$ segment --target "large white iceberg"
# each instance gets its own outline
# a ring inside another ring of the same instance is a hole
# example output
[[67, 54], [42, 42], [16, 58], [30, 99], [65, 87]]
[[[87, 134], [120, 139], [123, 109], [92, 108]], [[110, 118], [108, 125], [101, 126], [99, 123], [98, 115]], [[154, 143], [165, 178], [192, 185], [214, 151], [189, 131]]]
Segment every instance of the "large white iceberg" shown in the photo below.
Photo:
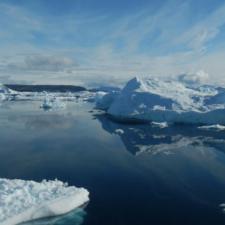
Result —
[[62, 182], [57, 180], [53, 181], [43, 181], [39, 183], [34, 181], [27, 181], [15, 179], [15, 180], [4, 179], [0, 179], [0, 225], [13, 225], [32, 220], [48, 217], [60, 215], [67, 213], [81, 206], [89, 200], [89, 193], [86, 189], [82, 188], [78, 188], [73, 186], [69, 186]]
[[181, 80], [171, 80], [147, 79], [143, 80], [139, 78], [134, 78], [128, 82], [119, 94], [110, 93], [103, 96], [101, 101], [98, 99], [97, 107], [100, 105], [102, 109], [106, 110], [108, 114], [117, 119], [123, 121], [140, 121], [144, 122], [149, 121], [176, 123], [188, 123], [211, 124], [225, 124], [225, 89], [223, 88], [206, 85], [202, 85], [195, 83], [185, 82]]

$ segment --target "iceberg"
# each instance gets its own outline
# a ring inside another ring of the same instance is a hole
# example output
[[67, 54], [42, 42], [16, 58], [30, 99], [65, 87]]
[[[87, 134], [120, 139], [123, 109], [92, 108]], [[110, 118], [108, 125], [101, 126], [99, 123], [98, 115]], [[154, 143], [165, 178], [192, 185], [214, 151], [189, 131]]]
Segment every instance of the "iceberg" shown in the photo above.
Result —
[[89, 201], [89, 193], [86, 189], [82, 188], [78, 188], [73, 186], [68, 186], [67, 184], [57, 180], [52, 181], [48, 181], [44, 180], [40, 183], [33, 181], [27, 181], [16, 179], [12, 180], [8, 179], [0, 179], [0, 225], [13, 225], [37, 219], [61, 215], [65, 214], [83, 205]]
[[42, 104], [41, 103], [41, 108], [43, 108], [45, 110], [58, 109], [67, 107], [66, 106], [64, 102], [63, 102], [58, 98], [54, 96], [48, 95], [46, 93], [46, 95]]
[[96, 107], [104, 110], [113, 118], [123, 122], [153, 122], [160, 123], [164, 122], [171, 123], [184, 123], [208, 125], [217, 124], [225, 125], [225, 88], [207, 85], [203, 85], [199, 83], [184, 82], [182, 79], [166, 80], [155, 79], [151, 78], [147, 79], [141, 79], [136, 77], [129, 81], [123, 89], [118, 93], [109, 93], [105, 95], [96, 103]]

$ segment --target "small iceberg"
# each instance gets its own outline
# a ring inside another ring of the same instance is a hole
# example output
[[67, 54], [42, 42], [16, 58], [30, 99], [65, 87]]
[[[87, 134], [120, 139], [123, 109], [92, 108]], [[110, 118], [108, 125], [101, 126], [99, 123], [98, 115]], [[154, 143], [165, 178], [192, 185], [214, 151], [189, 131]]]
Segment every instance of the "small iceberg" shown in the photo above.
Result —
[[122, 129], [117, 129], [116, 128], [115, 133], [120, 135], [124, 134], [124, 130]]
[[102, 98], [97, 100], [96, 107], [105, 110], [111, 117], [120, 121], [121, 122], [153, 122], [160, 123], [164, 122], [171, 123], [183, 123], [208, 125], [217, 124], [225, 125], [225, 88], [207, 85], [203, 85], [199, 83], [184, 82], [183, 80], [165, 80], [149, 78], [147, 79], [141, 79], [136, 77], [136, 78], [131, 79], [119, 93], [109, 93], [102, 96]]
[[43, 102], [40, 107], [45, 110], [47, 111], [53, 109], [62, 109], [66, 107], [65, 103], [61, 100], [58, 98], [54, 96], [48, 95], [46, 95]]
[[39, 183], [34, 181], [27, 181], [15, 179], [16, 180], [4, 179], [0, 179], [0, 225], [14, 225], [25, 222], [42, 218], [51, 217], [65, 214], [83, 205], [89, 201], [89, 193], [86, 189], [82, 188], [78, 188], [73, 186], [68, 186], [67, 184], [57, 180], [51, 181], [47, 181], [45, 180]]

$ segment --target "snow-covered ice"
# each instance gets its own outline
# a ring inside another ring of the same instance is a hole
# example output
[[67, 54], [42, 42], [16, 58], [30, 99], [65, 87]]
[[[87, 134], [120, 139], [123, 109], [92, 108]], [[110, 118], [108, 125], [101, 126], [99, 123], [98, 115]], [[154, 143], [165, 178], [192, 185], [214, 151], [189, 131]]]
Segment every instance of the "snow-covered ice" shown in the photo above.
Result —
[[202, 85], [197, 82], [187, 82], [187, 79], [176, 79], [170, 80], [150, 79], [141, 79], [136, 77], [129, 81], [120, 93], [114, 94], [110, 93], [102, 97], [102, 100], [98, 100], [96, 106], [107, 111], [111, 116], [122, 121], [138, 121], [145, 122], [152, 121], [156, 122], [183, 123], [212, 124], [225, 124], [225, 88], [206, 85]]
[[14, 180], [4, 179], [0, 179], [0, 225], [13, 225], [32, 220], [48, 217], [60, 215], [67, 213], [81, 206], [85, 203], [89, 201], [89, 193], [86, 189], [82, 188], [78, 188], [73, 186], [68, 186], [67, 184], [57, 180], [51, 181], [43, 181], [39, 183], [34, 181], [27, 181], [15, 179]]

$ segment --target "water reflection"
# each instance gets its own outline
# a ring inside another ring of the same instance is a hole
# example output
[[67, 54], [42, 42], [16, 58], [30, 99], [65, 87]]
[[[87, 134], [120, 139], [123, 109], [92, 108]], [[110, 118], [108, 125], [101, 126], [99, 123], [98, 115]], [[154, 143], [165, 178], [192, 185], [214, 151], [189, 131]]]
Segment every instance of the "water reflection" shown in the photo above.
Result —
[[111, 120], [105, 115], [94, 115], [99, 120], [101, 124], [103, 129], [112, 134], [119, 135], [126, 148], [130, 153], [134, 155], [138, 155], [142, 153], [149, 153], [153, 155], [162, 154], [169, 155], [181, 150], [188, 146], [192, 146], [195, 147], [199, 146], [204, 147], [212, 147], [225, 153], [225, 131], [218, 132], [207, 130], [203, 130], [199, 129], [195, 126], [179, 125], [170, 126], [163, 129], [159, 127], [152, 126], [151, 124], [147, 125], [132, 125], [117, 123]]
[[81, 208], [79, 209], [77, 209], [67, 214], [61, 216], [49, 218], [43, 219], [38, 220], [25, 223], [21, 224], [24, 225], [65, 225], [63, 224], [79, 225], [83, 224], [84, 220], [85, 215], [86, 217], [86, 213], [83, 208], [82, 210]]
[[[64, 225], [89, 224], [94, 225], [105, 224], [109, 225], [122, 224], [148, 224], [190, 224], [225, 224], [225, 218], [219, 205], [225, 201], [225, 160], [224, 147], [225, 133], [200, 130], [192, 126], [175, 126], [162, 129], [148, 125], [134, 125], [114, 123], [104, 115], [95, 115], [92, 121], [92, 115], [101, 112], [93, 111], [93, 104], [68, 104], [67, 110], [54, 112], [44, 112], [39, 108], [40, 102], [11, 102], [11, 110], [1, 109], [0, 122], [0, 156], [2, 160], [0, 166], [1, 177], [28, 179], [39, 181], [43, 179], [52, 179], [57, 178], [76, 186], [85, 187], [91, 192], [91, 202], [85, 210], [88, 216], [82, 215], [80, 219], [76, 216], [80, 213], [65, 216], [26, 223], [26, 225]], [[135, 157], [131, 153], [139, 156]]]

